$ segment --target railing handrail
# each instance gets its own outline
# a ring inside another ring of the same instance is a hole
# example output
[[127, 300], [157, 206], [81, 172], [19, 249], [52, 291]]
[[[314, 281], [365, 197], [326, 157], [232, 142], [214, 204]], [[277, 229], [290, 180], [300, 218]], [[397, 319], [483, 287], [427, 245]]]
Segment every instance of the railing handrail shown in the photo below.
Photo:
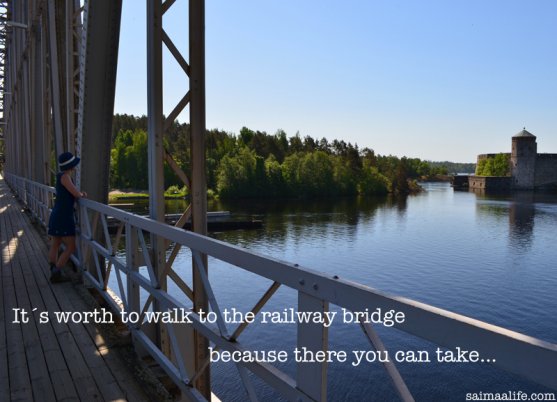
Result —
[[[479, 352], [480, 356], [490, 357], [493, 364], [505, 370], [521, 375], [546, 386], [557, 389], [557, 344], [552, 343], [406, 298], [393, 296], [360, 284], [266, 256], [229, 244], [87, 199], [79, 199], [79, 207], [85, 211], [95, 211], [104, 217], [111, 216], [126, 225], [126, 233], [131, 228], [148, 232], [191, 249], [193, 254], [198, 253], [205, 254], [286, 286], [315, 299], [354, 311], [365, 311], [366, 308], [401, 311], [405, 313], [405, 321], [394, 327], [444, 347], [458, 347]], [[189, 308], [167, 293], [158, 289], [149, 279], [132, 270], [116, 257], [109, 255], [107, 249], [91, 238], [83, 236], [93, 249], [105, 256], [134, 282], [148, 291], [151, 296], [167, 307]], [[290, 398], [299, 398], [306, 395], [289, 391], [301, 385], [288, 379], [271, 365], [259, 363], [245, 363], [245, 367], [272, 383], [279, 383], [278, 389]], [[243, 346], [236, 342], [230, 342], [219, 328], [194, 320], [193, 327], [202, 333], [223, 350], [243, 350]], [[53, 193], [53, 188], [19, 177], [7, 174], [8, 181], [23, 181], [28, 186], [34, 186]], [[175, 371], [173, 379], [179, 381], [185, 379]], [[145, 335], [141, 333], [137, 336], [142, 342], [146, 342]], [[264, 378], [273, 372], [272, 378]]]

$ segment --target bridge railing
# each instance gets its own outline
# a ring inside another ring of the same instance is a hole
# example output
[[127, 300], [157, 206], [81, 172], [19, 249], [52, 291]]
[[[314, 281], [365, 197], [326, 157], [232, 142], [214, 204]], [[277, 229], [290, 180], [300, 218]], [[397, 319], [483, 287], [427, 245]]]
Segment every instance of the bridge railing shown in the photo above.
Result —
[[[94, 260], [95, 269], [84, 270], [83, 274], [118, 314], [137, 313], [140, 318], [138, 324], [128, 324], [136, 343], [140, 344], [164, 369], [170, 377], [191, 400], [205, 400], [192, 385], [209, 361], [194, 371], [187, 339], [194, 329], [207, 338], [216, 350], [241, 353], [251, 349], [237, 339], [249, 323], [244, 322], [231, 331], [226, 323], [209, 279], [203, 268], [202, 253], [270, 280], [272, 284], [251, 310], [256, 316], [279, 287], [283, 286], [296, 290], [298, 297], [297, 311], [326, 313], [330, 304], [355, 312], [376, 310], [404, 312], [405, 318], [396, 328], [444, 347], [477, 351], [480, 356], [490, 356], [491, 364], [557, 390], [557, 345], [458, 314], [409, 299], [389, 295], [363, 285], [265, 256], [219, 241], [86, 199], [79, 199], [82, 232], [79, 236], [82, 246], [76, 262]], [[252, 372], [288, 399], [296, 401], [327, 400], [327, 363], [298, 363], [295, 378], [266, 362], [242, 362], [235, 363], [249, 399], [257, 400], [256, 391], [248, 372]], [[159, 285], [163, 276], [170, 278], [177, 284], [187, 299], [192, 297], [192, 290], [173, 269], [172, 265], [177, 251], [171, 253], [164, 272], [156, 275], [153, 271], [145, 234], [160, 236], [178, 248], [188, 248], [196, 261], [212, 311], [216, 317], [216, 325], [209, 324], [192, 311], [192, 304], [163, 291]], [[8, 173], [6, 180], [35, 217], [45, 225], [54, 189]], [[184, 309], [190, 313], [191, 324], [164, 324], [169, 336], [171, 353], [169, 358], [157, 345], [143, 318], [156, 301], [162, 310]], [[328, 350], [328, 328], [322, 324], [310, 323], [297, 323], [297, 348], [315, 352]], [[390, 361], [384, 364], [402, 400], [413, 401], [412, 396], [393, 363]], [[386, 349], [370, 323], [360, 322], [363, 332], [377, 351]], [[116, 275], [122, 303], [117, 303], [107, 286], [109, 275]], [[118, 222], [118, 229], [112, 237], [108, 229], [108, 217]], [[116, 250], [122, 238], [125, 238], [125, 257], [118, 256]], [[140, 291], [146, 295], [146, 300], [140, 297]]]

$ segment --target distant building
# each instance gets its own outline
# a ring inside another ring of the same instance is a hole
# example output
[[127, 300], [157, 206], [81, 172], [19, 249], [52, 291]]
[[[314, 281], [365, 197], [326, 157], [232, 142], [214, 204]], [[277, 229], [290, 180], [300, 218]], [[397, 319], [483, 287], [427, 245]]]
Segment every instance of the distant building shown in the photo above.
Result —
[[[510, 165], [511, 177], [468, 176], [468, 186], [472, 189], [499, 190], [528, 190], [552, 188], [557, 188], [557, 154], [538, 154], [536, 138], [533, 134], [524, 129], [512, 138], [512, 146], [510, 156]], [[489, 157], [495, 156], [495, 154], [483, 154], [478, 156], [478, 162]]]

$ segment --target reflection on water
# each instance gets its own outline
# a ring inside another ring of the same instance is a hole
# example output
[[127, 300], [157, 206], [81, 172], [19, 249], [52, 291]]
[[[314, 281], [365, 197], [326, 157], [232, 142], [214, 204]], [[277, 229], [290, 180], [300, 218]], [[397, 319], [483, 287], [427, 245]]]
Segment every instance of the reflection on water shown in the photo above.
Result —
[[[245, 201], [212, 202], [209, 210], [230, 210], [234, 215], [259, 217], [265, 225], [259, 230], [212, 233], [213, 237], [244, 247], [258, 253], [359, 282], [385, 292], [414, 299], [552, 342], [557, 344], [557, 324], [555, 320], [557, 279], [555, 232], [557, 221], [557, 196], [523, 193], [510, 196], [488, 196], [465, 192], [455, 192], [445, 183], [424, 184], [427, 191], [407, 199], [377, 198], [355, 198], [309, 201]], [[425, 364], [400, 364], [399, 368], [417, 401], [462, 401], [468, 391], [501, 392], [516, 390], [543, 392], [543, 388], [489, 366], [429, 363]], [[353, 367], [345, 364], [332, 364], [329, 368], [329, 400], [340, 401], [378, 400], [383, 401], [398, 400], [381, 365]], [[220, 307], [250, 309], [270, 285], [269, 281], [210, 258], [209, 272]], [[239, 339], [253, 349], [290, 349], [296, 345], [296, 327], [291, 325], [251, 325]], [[369, 349], [369, 344], [357, 326], [335, 323], [330, 327], [329, 344], [332, 350]], [[243, 401], [246, 397], [240, 384], [223, 375], [225, 371], [235, 372], [233, 365], [215, 365], [213, 377], [214, 388], [223, 401]], [[377, 328], [389, 350], [431, 350], [433, 345], [391, 329]], [[297, 305], [296, 293], [281, 287], [264, 309], [277, 311]], [[191, 254], [186, 250], [179, 255], [174, 267], [187, 283], [191, 281]], [[276, 395], [261, 388], [261, 400], [275, 400]], [[295, 365], [289, 362], [279, 367], [294, 376]], [[171, 283], [168, 290], [178, 292]]]
[[509, 236], [511, 244], [511, 247], [521, 251], [528, 251], [532, 244], [534, 228], [534, 221], [536, 210], [532, 193], [529, 194], [521, 194], [512, 200], [509, 207], [509, 223], [510, 231]]
[[508, 220], [509, 228], [508, 238], [510, 243], [509, 248], [512, 252], [527, 252], [532, 245], [536, 219], [536, 215], [540, 214], [540, 221], [545, 222], [556, 220], [555, 210], [556, 196], [550, 194], [527, 192], [519, 192], [508, 195], [502, 196], [493, 195], [488, 197], [484, 194], [477, 194], [477, 204], [476, 202], [478, 216], [488, 221], [493, 220], [501, 223]]
[[237, 202], [233, 201], [211, 203], [210, 208], [214, 210], [227, 210], [232, 211], [234, 215], [241, 216], [255, 217], [264, 221], [264, 229], [260, 231], [233, 231], [214, 234], [216, 238], [233, 243], [239, 242], [243, 245], [249, 246], [254, 240], [259, 243], [266, 241], [275, 244], [282, 244], [286, 242], [302, 243], [311, 239], [324, 240], [330, 237], [342, 237], [348, 241], [353, 240], [357, 234], [359, 225], [367, 225], [372, 222], [378, 210], [382, 208], [390, 208], [395, 203], [391, 198], [382, 197], [378, 198], [342, 198], [333, 203], [329, 200], [314, 200], [250, 201]]

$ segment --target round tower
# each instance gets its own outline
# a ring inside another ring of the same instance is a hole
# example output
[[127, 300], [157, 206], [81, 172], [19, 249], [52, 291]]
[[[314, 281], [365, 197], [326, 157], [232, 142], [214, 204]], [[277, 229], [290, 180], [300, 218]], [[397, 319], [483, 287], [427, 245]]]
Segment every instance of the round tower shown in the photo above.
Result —
[[524, 129], [520, 132], [512, 137], [511, 168], [511, 172], [513, 181], [513, 187], [516, 189], [530, 190], [534, 188], [535, 180], [535, 169], [537, 154], [537, 149], [536, 136]]

